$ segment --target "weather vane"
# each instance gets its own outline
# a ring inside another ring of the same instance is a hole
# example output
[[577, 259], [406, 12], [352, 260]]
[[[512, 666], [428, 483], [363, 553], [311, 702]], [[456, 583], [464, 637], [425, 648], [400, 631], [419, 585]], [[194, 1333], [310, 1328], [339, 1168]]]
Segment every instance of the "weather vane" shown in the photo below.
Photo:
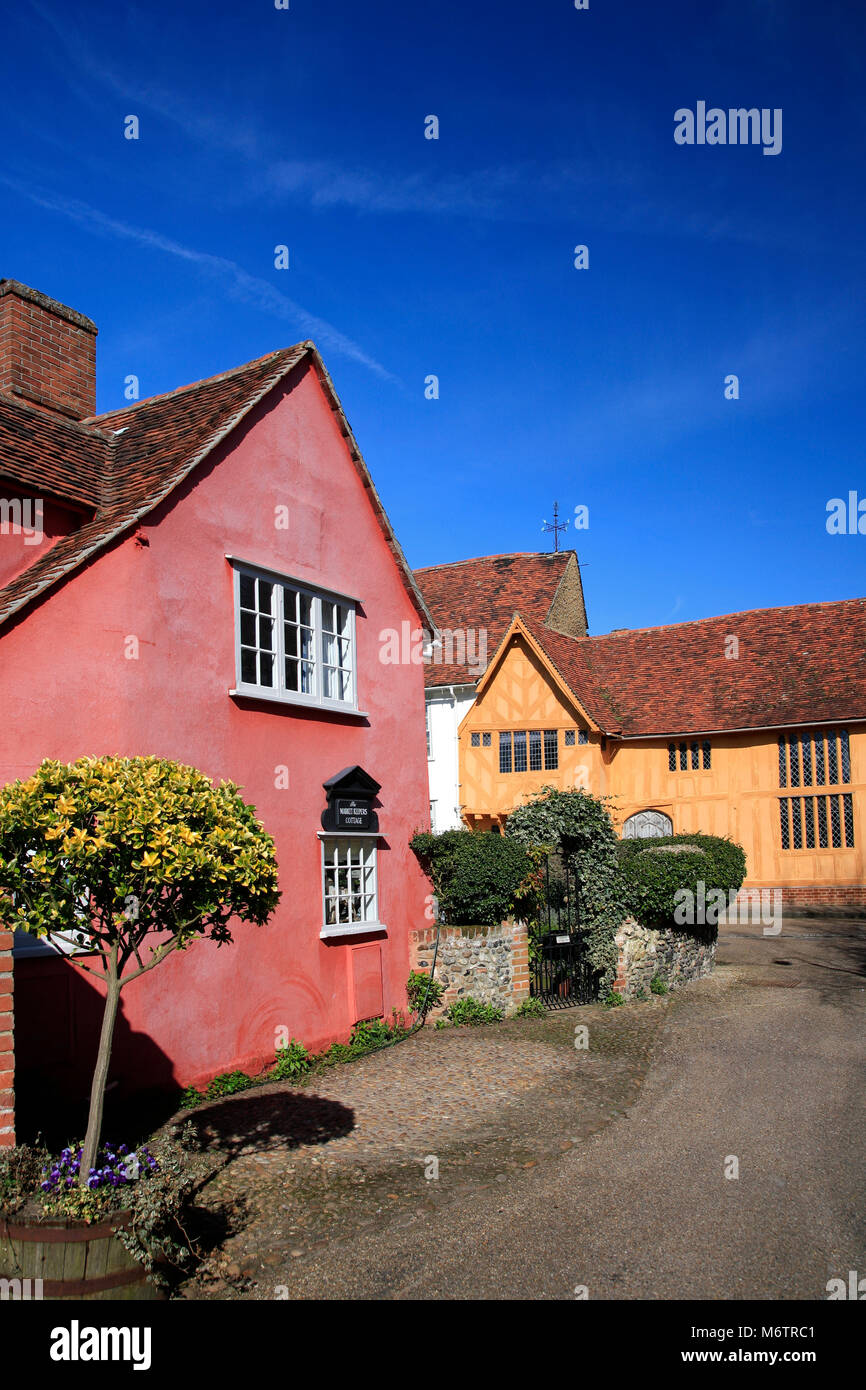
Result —
[[558, 533], [567, 529], [568, 525], [568, 519], [564, 522], [560, 523], [558, 520], [558, 503], [555, 501], [553, 512], [553, 522], [551, 523], [545, 520], [542, 528], [543, 532], [553, 533], [554, 537], [554, 551], [558, 552]]

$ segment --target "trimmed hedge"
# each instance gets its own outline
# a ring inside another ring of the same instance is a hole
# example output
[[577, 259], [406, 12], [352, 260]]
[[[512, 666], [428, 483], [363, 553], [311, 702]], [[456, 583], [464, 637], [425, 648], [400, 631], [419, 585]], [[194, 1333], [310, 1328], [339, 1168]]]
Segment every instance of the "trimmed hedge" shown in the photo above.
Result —
[[[685, 889], [698, 896], [698, 884], [703, 883], [706, 896], [716, 889], [727, 895], [741, 886], [746, 874], [746, 860], [743, 848], [726, 838], [696, 833], [620, 841], [618, 852], [626, 902], [632, 915], [646, 926], [684, 928], [675, 920], [676, 892]], [[671, 852], [667, 847], [679, 848], [679, 852]]]
[[496, 833], [465, 830], [449, 830], [440, 834], [418, 833], [411, 840], [411, 846], [431, 881], [438, 900], [440, 920], [447, 925], [497, 925], [514, 912], [517, 895], [533, 868], [532, 861], [523, 848], [514, 841]]

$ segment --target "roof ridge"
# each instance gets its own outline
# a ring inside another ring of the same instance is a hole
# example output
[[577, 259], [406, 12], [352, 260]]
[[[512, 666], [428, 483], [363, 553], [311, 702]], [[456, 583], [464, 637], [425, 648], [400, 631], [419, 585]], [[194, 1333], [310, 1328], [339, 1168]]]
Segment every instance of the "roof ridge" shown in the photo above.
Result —
[[[758, 607], [726, 613], [685, 620], [675, 623], [652, 624], [645, 627], [613, 629], [605, 633], [588, 634], [585, 638], [575, 638], [570, 640], [581, 641], [590, 641], [610, 637], [669, 630], [714, 623], [729, 619], [746, 617], [753, 614], [790, 613], [799, 610], [819, 608], [830, 608], [866, 602], [866, 596], [858, 596], [853, 598], [833, 600], [818, 600], [797, 604], [772, 605], [767, 607]], [[565, 637], [569, 634], [557, 634]]]
[[414, 573], [421, 573], [433, 570], [438, 570], [489, 560], [519, 558], [536, 558], [551, 559], [561, 556], [576, 554], [574, 550], [562, 550], [555, 552], [505, 552], [484, 556], [468, 557], [460, 560], [425, 566], [416, 567]]
[[204, 386], [225, 381], [248, 370], [259, 366], [271, 359], [275, 360], [285, 355], [297, 352], [312, 345], [309, 339], [294, 345], [274, 350], [240, 365], [209, 377], [203, 378], [165, 392], [150, 396], [114, 410], [87, 417], [82, 423], [92, 430], [97, 429], [100, 422], [136, 411], [144, 407], [180, 396], [186, 392], [199, 389]]

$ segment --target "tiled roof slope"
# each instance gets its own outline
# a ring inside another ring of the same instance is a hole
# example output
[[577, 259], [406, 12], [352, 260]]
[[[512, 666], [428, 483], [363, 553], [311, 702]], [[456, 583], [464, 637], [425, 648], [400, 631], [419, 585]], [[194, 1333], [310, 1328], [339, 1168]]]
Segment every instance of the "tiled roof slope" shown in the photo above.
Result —
[[98, 506], [109, 452], [108, 444], [99, 434], [64, 416], [51, 414], [0, 392], [0, 475], [27, 491], [34, 489], [91, 509]]
[[[77, 430], [91, 447], [100, 464], [87, 496], [98, 505], [93, 520], [62, 539], [0, 591], [0, 624], [94, 556], [158, 506], [282, 379], [307, 357], [317, 373], [408, 590], [424, 622], [431, 619], [388, 520], [318, 351], [310, 341], [275, 352], [225, 373], [120, 410], [89, 418], [75, 427], [0, 396], [0, 471], [9, 451], [27, 452], [28, 486], [45, 487], [56, 454], [70, 459], [69, 434]], [[32, 429], [32, 442], [19, 447], [15, 441]], [[25, 425], [18, 419], [26, 412]]]
[[[850, 600], [757, 610], [662, 627], [617, 632], [580, 639], [565, 638], [528, 617], [526, 625], [575, 696], [604, 731], [634, 737], [785, 726], [866, 718], [866, 598]], [[729, 636], [738, 638], [738, 657], [729, 659], [725, 654]]]
[[[556, 553], [517, 553], [483, 557], [415, 570], [414, 574], [439, 630], [487, 632], [487, 653], [492, 658], [517, 610], [541, 624], [547, 619], [557, 590], [573, 552], [563, 551]], [[473, 674], [465, 664], [440, 664], [433, 662], [425, 669], [425, 683], [428, 688], [454, 684], [476, 684], [478, 671]]]

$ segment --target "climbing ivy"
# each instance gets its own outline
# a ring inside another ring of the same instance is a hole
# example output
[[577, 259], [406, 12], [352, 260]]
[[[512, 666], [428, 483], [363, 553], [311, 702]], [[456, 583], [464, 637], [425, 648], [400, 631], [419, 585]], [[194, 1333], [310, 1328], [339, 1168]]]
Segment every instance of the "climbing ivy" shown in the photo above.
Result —
[[617, 849], [618, 842], [605, 799], [595, 797], [582, 789], [563, 791], [548, 786], [508, 817], [505, 835], [527, 850], [544, 849], [552, 859], [557, 856], [567, 857], [575, 868], [580, 883], [581, 925], [588, 933], [588, 958], [600, 975], [600, 990], [605, 993], [615, 975], [617, 951], [614, 937], [627, 915], [623, 884], [618, 864]]

